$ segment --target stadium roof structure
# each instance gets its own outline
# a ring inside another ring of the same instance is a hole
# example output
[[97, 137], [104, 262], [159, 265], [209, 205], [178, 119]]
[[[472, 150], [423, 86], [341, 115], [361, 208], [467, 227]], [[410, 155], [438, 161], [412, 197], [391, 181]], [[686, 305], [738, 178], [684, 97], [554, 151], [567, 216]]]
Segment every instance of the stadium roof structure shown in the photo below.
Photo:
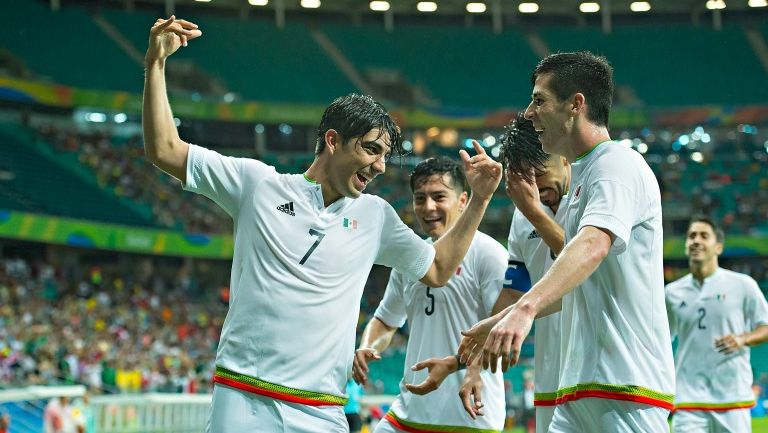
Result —
[[[742, 18], [765, 19], [768, 15], [768, 0], [587, 0], [379, 0], [375, 1], [365, 0], [102, 0], [97, 4], [131, 8], [153, 7], [162, 9], [169, 14], [177, 10], [188, 11], [192, 8], [235, 13], [242, 15], [271, 13], [276, 14], [306, 14], [349, 16], [359, 19], [378, 15], [402, 18], [431, 17], [441, 19], [472, 16], [513, 22], [518, 19], [573, 20], [580, 22], [591, 19], [602, 20], [625, 17], [632, 19], [656, 20], [661, 17], [696, 21], [708, 19], [710, 15], [735, 15]], [[70, 3], [95, 4], [94, 0], [45, 0], [54, 3]]]

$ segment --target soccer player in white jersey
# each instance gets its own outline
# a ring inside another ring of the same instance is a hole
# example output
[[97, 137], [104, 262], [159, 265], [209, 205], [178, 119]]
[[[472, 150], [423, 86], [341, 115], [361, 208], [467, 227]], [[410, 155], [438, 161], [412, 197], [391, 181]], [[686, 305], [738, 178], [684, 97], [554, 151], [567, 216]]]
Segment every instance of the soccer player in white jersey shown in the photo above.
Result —
[[[564, 232], [561, 226], [564, 212], [560, 204], [564, 199], [570, 183], [570, 166], [565, 157], [545, 154], [532, 123], [521, 114], [510, 123], [500, 138], [502, 162], [505, 168], [506, 192], [515, 204], [508, 240], [508, 264], [502, 290], [493, 308], [493, 315], [513, 304], [541, 278], [564, 246]], [[537, 433], [546, 433], [554, 413], [555, 395], [558, 388], [560, 349], [560, 316], [558, 312], [536, 320], [536, 339], [534, 344], [536, 427]], [[431, 381], [439, 384], [458, 364], [450, 356], [442, 359], [428, 359], [419, 364], [433, 368]], [[471, 414], [474, 406], [465, 404]], [[434, 369], [438, 365], [444, 365], [439, 369]]]
[[446, 285], [469, 248], [483, 214], [502, 176], [501, 165], [490, 159], [475, 141], [478, 154], [470, 158], [466, 152], [460, 152], [472, 195], [457, 222], [433, 246], [424, 242], [401, 221], [392, 207], [381, 198], [361, 193], [372, 179], [385, 171], [385, 156], [402, 151], [399, 130], [383, 107], [370, 97], [353, 94], [337, 99], [326, 109], [318, 129], [315, 160], [304, 174], [279, 174], [273, 168], [253, 159], [229, 157], [182, 141], [176, 129], [167, 96], [164, 74], [167, 57], [202, 33], [195, 24], [172, 17], [158, 20], [150, 32], [149, 47], [145, 57], [146, 74], [143, 111], [145, 149], [148, 161], [180, 180], [187, 190], [207, 195], [233, 217], [235, 242], [231, 281], [231, 301], [218, 346], [211, 415], [207, 430], [215, 433], [246, 432], [324, 433], [349, 431], [343, 411], [346, 378], [352, 364], [356, 324], [362, 291], [372, 264], [377, 263], [395, 268], [405, 276], [434, 288]]
[[[508, 240], [509, 264], [503, 290], [494, 308], [494, 314], [513, 304], [538, 281], [542, 278], [564, 246], [563, 216], [565, 208], [559, 205], [564, 202], [570, 183], [570, 164], [563, 156], [545, 154], [531, 121], [523, 118], [521, 113], [501, 138], [502, 146], [502, 161], [505, 168], [506, 192], [515, 204]], [[560, 313], [555, 313], [535, 320], [534, 363], [534, 401], [537, 433], [547, 433], [554, 413], [560, 366]]]
[[[431, 287], [393, 270], [383, 298], [363, 333], [359, 348], [355, 353], [353, 375], [358, 382], [366, 383], [369, 370], [368, 362], [378, 360], [398, 328], [409, 322], [409, 332], [404, 375], [400, 385], [400, 393], [389, 411], [375, 429], [375, 433], [454, 431], [471, 432], [499, 432], [503, 429], [505, 417], [504, 387], [501, 372], [480, 371], [479, 367], [470, 368], [465, 377], [464, 372], [446, 377], [439, 390], [424, 396], [412, 393], [405, 385], [422, 382], [427, 376], [427, 371], [414, 371], [409, 367], [425, 357], [438, 357], [457, 352], [461, 330], [490, 315], [493, 306], [498, 296], [507, 265], [505, 249], [494, 239], [483, 233], [477, 232], [468, 252], [452, 278], [442, 287]], [[430, 237], [429, 243], [437, 241], [454, 225], [466, 205], [467, 195], [464, 189], [464, 175], [458, 162], [445, 157], [427, 159], [416, 166], [410, 178], [415, 216], [420, 226]], [[468, 395], [475, 386], [482, 386], [487, 399], [477, 398], [476, 403], [484, 402], [482, 417], [469, 417], [462, 409], [462, 401], [456, 396], [461, 392]]]
[[746, 433], [751, 431], [750, 409], [755, 403], [751, 387], [753, 380], [749, 348], [768, 341], [768, 304], [754, 279], [747, 275], [720, 268], [717, 260], [724, 248], [724, 233], [713, 221], [705, 217], [696, 217], [689, 224], [686, 236], [686, 254], [689, 259], [690, 274], [669, 284], [666, 289], [666, 302], [672, 336], [677, 338], [676, 369], [677, 389], [673, 422], [673, 433]]
[[612, 69], [605, 59], [587, 52], [553, 54], [542, 60], [534, 71], [532, 101], [526, 110], [526, 117], [534, 122], [545, 152], [565, 156], [572, 165], [571, 189], [565, 207], [564, 226], [566, 246], [542, 279], [515, 304], [501, 313], [478, 324], [465, 334], [460, 350], [470, 361], [480, 353], [484, 366], [494, 366], [501, 355], [503, 369], [517, 362], [523, 341], [530, 331], [534, 319], [558, 309], [561, 299], [561, 365], [555, 412], [550, 428], [551, 433], [582, 432], [662, 432], [668, 429], [667, 416], [673, 406], [674, 370], [664, 295], [662, 252], [663, 247], [660, 192], [655, 176], [640, 154], [611, 140], [607, 128], [613, 90]]

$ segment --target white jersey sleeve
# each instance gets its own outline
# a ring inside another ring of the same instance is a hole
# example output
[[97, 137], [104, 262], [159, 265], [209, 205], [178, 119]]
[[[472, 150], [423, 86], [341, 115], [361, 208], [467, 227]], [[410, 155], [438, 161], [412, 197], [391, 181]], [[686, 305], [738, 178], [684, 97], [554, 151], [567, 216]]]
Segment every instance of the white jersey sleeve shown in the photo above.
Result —
[[407, 280], [418, 281], [426, 274], [433, 262], [435, 255], [434, 246], [426, 242], [413, 232], [401, 219], [389, 203], [377, 197], [381, 204], [384, 214], [384, 224], [382, 230], [381, 245], [375, 263], [393, 268], [401, 272]]
[[490, 315], [504, 283], [507, 266], [505, 259], [505, 252], [502, 246], [495, 240], [482, 238], [488, 241], [483, 247], [486, 251], [494, 251], [494, 254], [476, 254], [473, 256], [474, 262], [472, 265], [478, 274], [479, 292], [482, 303], [487, 315]]
[[745, 296], [745, 309], [746, 329], [751, 331], [762, 325], [768, 325], [768, 303], [755, 280], [750, 277], [748, 277], [749, 282], [746, 284], [747, 296]]
[[406, 301], [403, 292], [404, 285], [408, 282], [398, 270], [392, 270], [383, 298], [373, 315], [388, 326], [396, 328], [402, 327], [405, 323], [407, 318]]
[[508, 245], [507, 247], [510, 261], [515, 261], [524, 262], [524, 257], [522, 245], [522, 238], [521, 240], [516, 226], [519, 218], [524, 218], [520, 212], [516, 210], [513, 214], [511, 225], [508, 238]]
[[622, 176], [619, 172], [607, 175], [610, 179], [600, 179], [590, 185], [589, 195], [590, 199], [586, 206], [578, 227], [579, 231], [586, 226], [592, 226], [610, 231], [616, 237], [610, 250], [611, 254], [620, 254], [626, 250], [631, 230], [636, 221], [637, 209], [636, 191], [622, 182]]
[[274, 168], [254, 159], [229, 157], [199, 146], [190, 144], [187, 162], [185, 190], [201, 194], [211, 199], [226, 211], [229, 215], [234, 217], [239, 209], [245, 187], [250, 182], [255, 182], [270, 175], [277, 175]]

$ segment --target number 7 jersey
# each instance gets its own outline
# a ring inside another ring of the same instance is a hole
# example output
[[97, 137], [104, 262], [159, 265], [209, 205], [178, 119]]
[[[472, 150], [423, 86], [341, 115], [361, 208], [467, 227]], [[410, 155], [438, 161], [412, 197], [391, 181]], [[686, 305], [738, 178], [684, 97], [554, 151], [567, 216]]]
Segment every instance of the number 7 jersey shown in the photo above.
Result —
[[218, 347], [216, 382], [279, 399], [311, 405], [343, 405], [347, 374], [351, 368], [361, 295], [373, 263], [394, 267], [414, 279], [421, 279], [433, 261], [435, 251], [402, 222], [392, 207], [381, 198], [363, 193], [358, 199], [341, 198], [325, 208], [320, 186], [297, 174], [279, 174], [271, 167], [252, 159], [227, 157], [193, 144], [189, 151], [185, 189], [206, 195], [230, 214], [234, 221], [235, 241], [231, 277], [230, 305]]
[[677, 389], [676, 398], [676, 410], [727, 410], [752, 407], [754, 403], [754, 396], [751, 389], [753, 378], [750, 362], [750, 349], [746, 347], [727, 355], [719, 352], [715, 346], [715, 339], [731, 334], [737, 335], [752, 331], [759, 325], [768, 324], [768, 305], [756, 282], [749, 276], [724, 269], [718, 269], [701, 284], [690, 274], [666, 286], [666, 302], [672, 336], [678, 338], [678, 346], [675, 358]]

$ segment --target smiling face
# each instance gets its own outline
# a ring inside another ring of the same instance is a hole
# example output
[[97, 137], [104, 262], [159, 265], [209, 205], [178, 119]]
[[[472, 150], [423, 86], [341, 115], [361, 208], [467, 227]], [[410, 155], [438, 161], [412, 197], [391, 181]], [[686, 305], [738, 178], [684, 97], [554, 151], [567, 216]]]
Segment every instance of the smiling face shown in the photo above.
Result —
[[556, 210], [559, 205], [561, 200], [568, 188], [569, 177], [568, 170], [568, 163], [565, 158], [557, 155], [551, 155], [545, 165], [546, 169], [544, 172], [536, 174], [536, 182], [539, 192], [541, 203]]
[[536, 78], [532, 95], [532, 100], [525, 112], [525, 118], [531, 120], [542, 144], [542, 148], [546, 153], [567, 156], [568, 137], [573, 129], [574, 121], [571, 111], [572, 105], [568, 100], [560, 101], [550, 86], [553, 74], [542, 74]]
[[413, 193], [413, 201], [414, 211], [421, 228], [434, 240], [439, 239], [456, 221], [463, 210], [468, 200], [467, 193], [456, 188], [455, 182], [448, 173], [437, 173], [429, 176], [416, 184]]
[[717, 261], [717, 257], [723, 252], [723, 243], [717, 240], [717, 236], [713, 228], [710, 224], [699, 221], [694, 221], [689, 227], [686, 236], [686, 243], [685, 250], [690, 262], [694, 264], [705, 264], [712, 261]]
[[351, 198], [357, 198], [375, 177], [385, 172], [386, 158], [390, 155], [389, 135], [381, 132], [377, 127], [360, 137], [353, 137], [340, 144], [342, 137], [332, 129], [325, 134], [332, 157], [330, 159], [327, 176], [327, 180], [332, 193]]

